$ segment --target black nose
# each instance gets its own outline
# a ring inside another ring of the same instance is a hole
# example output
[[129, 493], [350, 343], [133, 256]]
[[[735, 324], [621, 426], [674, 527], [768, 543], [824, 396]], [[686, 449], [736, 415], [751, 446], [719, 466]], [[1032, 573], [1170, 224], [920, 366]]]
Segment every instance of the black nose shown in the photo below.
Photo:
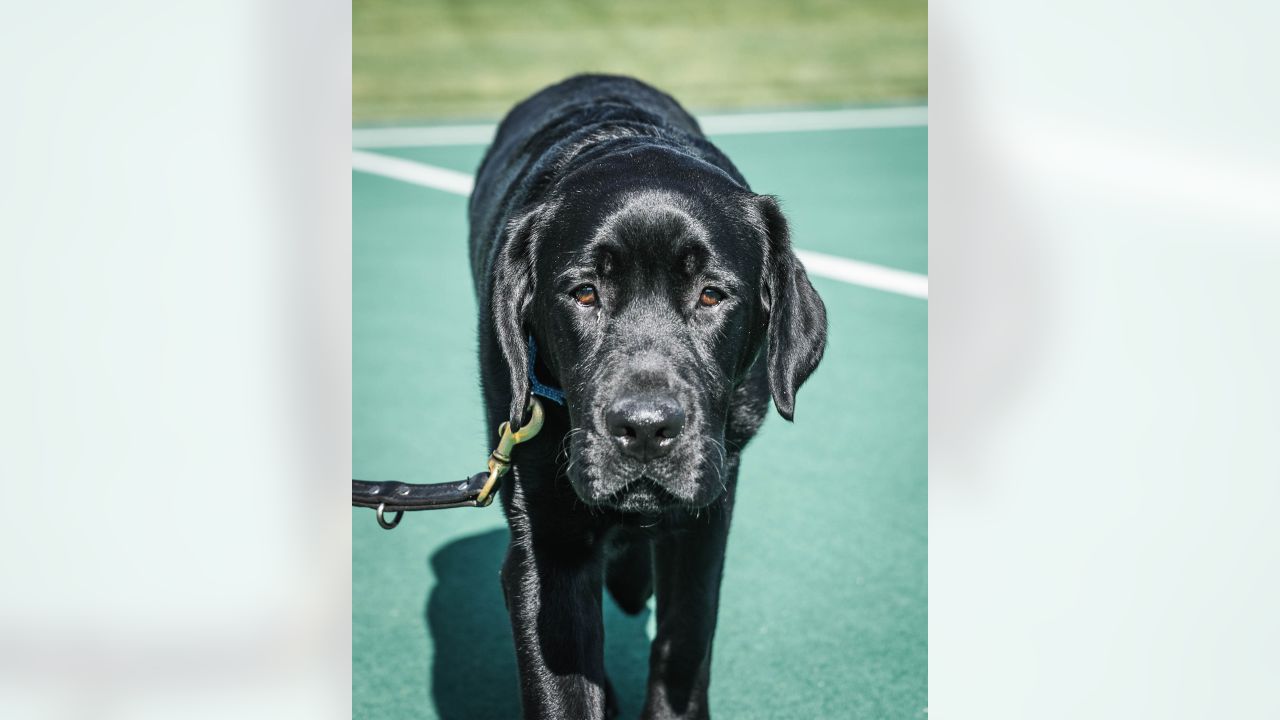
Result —
[[677, 442], [677, 438], [684, 426], [686, 418], [684, 409], [678, 400], [668, 395], [636, 395], [622, 397], [607, 410], [605, 418], [608, 430], [624, 453], [643, 461], [666, 455]]

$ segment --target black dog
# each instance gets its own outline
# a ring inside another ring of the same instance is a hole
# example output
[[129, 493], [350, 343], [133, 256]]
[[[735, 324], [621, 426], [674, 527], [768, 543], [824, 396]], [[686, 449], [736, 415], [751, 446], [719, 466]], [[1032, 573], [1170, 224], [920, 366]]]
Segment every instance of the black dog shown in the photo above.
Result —
[[657, 621], [644, 718], [708, 718], [707, 690], [723, 560], [741, 452], [764, 419], [770, 394], [780, 415], [792, 419], [796, 392], [822, 358], [826, 335], [825, 308], [791, 249], [786, 222], [774, 198], [754, 194], [729, 160], [704, 138], [696, 121], [672, 98], [636, 80], [590, 74], [572, 78], [520, 102], [504, 120], [479, 170], [470, 206], [472, 268], [480, 305], [479, 335], [482, 382], [490, 429], [506, 419], [521, 426], [533, 392], [543, 396], [548, 418], [541, 434], [516, 450], [513, 470], [500, 490], [512, 537], [500, 577], [514, 631], [526, 718], [601, 718], [618, 714], [603, 662], [602, 584], [625, 612], [639, 613], [655, 589]]

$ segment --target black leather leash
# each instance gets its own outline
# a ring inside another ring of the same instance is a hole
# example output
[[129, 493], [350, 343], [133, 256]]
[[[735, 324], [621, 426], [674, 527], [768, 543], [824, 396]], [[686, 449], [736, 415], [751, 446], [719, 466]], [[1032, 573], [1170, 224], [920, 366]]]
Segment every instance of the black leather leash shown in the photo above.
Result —
[[[384, 529], [392, 529], [398, 524], [404, 511], [432, 510], [480, 506], [477, 501], [488, 481], [489, 474], [486, 470], [460, 482], [452, 482], [428, 484], [412, 484], [393, 481], [371, 482], [352, 479], [352, 506], [375, 509], [378, 522]], [[386, 511], [395, 511], [395, 517], [389, 521], [385, 518]]]
[[[499, 426], [500, 442], [488, 458], [488, 470], [474, 475], [464, 481], [427, 484], [415, 484], [390, 481], [384, 482], [352, 481], [352, 506], [375, 508], [377, 521], [382, 528], [390, 530], [398, 525], [405, 511], [435, 510], [462, 507], [486, 507], [491, 503], [500, 485], [501, 477], [509, 471], [512, 451], [516, 445], [532, 438], [541, 430], [544, 420], [544, 411], [537, 398], [531, 396], [531, 416], [524, 426], [513, 432], [506, 421]], [[386, 511], [394, 511], [394, 518], [387, 520]]]

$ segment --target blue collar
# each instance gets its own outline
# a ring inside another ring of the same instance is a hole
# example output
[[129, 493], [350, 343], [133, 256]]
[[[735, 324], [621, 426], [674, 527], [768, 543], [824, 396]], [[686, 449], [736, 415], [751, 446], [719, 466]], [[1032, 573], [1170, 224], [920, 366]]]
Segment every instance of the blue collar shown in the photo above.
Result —
[[565, 404], [563, 390], [545, 385], [538, 380], [535, 373], [535, 369], [537, 354], [537, 347], [533, 335], [528, 336], [528, 378], [530, 382], [530, 390], [531, 394], [543, 397], [561, 405]]

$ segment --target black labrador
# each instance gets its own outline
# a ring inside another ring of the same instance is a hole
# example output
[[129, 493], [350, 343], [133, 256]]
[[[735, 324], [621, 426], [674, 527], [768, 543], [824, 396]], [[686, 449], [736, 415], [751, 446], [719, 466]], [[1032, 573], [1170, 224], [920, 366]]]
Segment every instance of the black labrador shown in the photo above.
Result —
[[826, 336], [825, 308], [790, 246], [787, 224], [774, 197], [754, 194], [732, 163], [704, 137], [696, 121], [670, 96], [631, 78], [585, 74], [544, 89], [516, 106], [504, 119], [479, 171], [470, 203], [471, 260], [480, 309], [479, 332], [483, 392], [491, 430], [506, 419], [519, 427], [535, 394], [547, 410], [543, 432], [519, 448], [500, 495], [512, 536], [500, 577], [513, 628], [525, 718], [611, 718], [619, 712], [603, 661], [602, 586], [627, 613], [639, 613], [655, 591], [657, 630], [651, 651], [645, 718], [707, 718], [710, 659], [723, 562], [741, 453], [764, 419], [770, 396], [782, 417], [792, 419], [796, 393], [822, 357]]

